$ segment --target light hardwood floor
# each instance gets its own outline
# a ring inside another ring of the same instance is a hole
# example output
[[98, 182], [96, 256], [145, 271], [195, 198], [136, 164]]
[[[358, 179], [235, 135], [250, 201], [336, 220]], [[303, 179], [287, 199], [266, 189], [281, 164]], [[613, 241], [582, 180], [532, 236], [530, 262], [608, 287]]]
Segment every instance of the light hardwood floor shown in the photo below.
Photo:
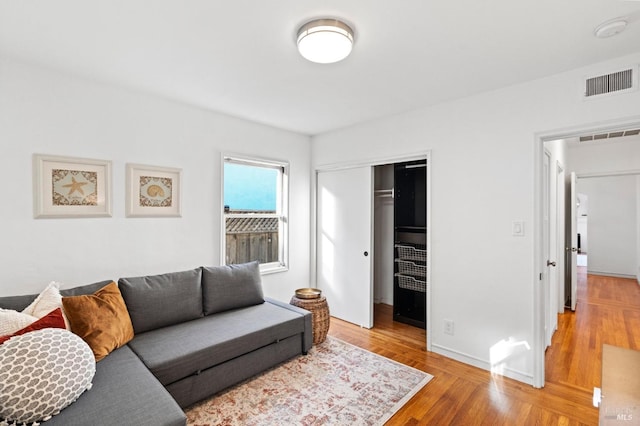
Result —
[[603, 343], [640, 350], [640, 287], [635, 280], [587, 275], [582, 267], [579, 276], [577, 312], [565, 311], [559, 318], [559, 327], [546, 354], [546, 383], [544, 389], [536, 389], [531, 386], [425, 351], [425, 330], [393, 322], [391, 306], [376, 305], [374, 326], [370, 331], [332, 317], [329, 334], [371, 351], [432, 374], [434, 378], [389, 421], [387, 425], [592, 425], [598, 425], [598, 410], [592, 406], [592, 388], [600, 386], [601, 354]]

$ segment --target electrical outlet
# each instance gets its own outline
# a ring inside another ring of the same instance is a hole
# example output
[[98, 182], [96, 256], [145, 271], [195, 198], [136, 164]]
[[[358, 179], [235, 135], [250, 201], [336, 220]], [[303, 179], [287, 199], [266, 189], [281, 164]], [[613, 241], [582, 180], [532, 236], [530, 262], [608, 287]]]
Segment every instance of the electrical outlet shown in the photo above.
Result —
[[444, 333], [450, 335], [454, 335], [454, 323], [452, 320], [446, 319], [444, 321]]

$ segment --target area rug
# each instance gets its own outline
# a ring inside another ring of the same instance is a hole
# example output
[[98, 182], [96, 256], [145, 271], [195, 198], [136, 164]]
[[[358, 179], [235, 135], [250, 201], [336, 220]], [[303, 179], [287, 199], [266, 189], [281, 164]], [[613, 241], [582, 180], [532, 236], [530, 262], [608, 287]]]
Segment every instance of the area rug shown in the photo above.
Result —
[[335, 338], [328, 337], [326, 341], [313, 347], [307, 356], [300, 356], [187, 409], [187, 424], [193, 426], [228, 425], [382, 425], [414, 395], [431, 380], [433, 376], [362, 349]]

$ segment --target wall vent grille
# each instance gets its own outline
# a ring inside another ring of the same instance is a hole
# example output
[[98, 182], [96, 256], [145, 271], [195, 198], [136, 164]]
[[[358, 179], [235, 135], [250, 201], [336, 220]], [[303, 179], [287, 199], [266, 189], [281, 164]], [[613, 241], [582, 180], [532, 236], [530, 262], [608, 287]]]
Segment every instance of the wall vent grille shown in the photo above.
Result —
[[590, 97], [611, 93], [634, 88], [634, 69], [632, 68], [604, 75], [592, 77], [585, 80], [585, 97], [589, 98]]
[[583, 135], [579, 137], [579, 142], [595, 141], [599, 140], [615, 138], [627, 136], [636, 136], [640, 134], [640, 129], [627, 129], [629, 130], [614, 131], [607, 133], [603, 133], [588, 135]]

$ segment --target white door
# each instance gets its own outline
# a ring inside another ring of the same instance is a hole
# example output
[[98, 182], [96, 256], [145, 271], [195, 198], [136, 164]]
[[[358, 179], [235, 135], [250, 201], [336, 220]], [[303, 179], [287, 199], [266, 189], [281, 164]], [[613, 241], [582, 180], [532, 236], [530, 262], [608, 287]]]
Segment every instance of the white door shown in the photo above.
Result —
[[316, 235], [317, 253], [316, 284], [323, 292], [327, 299], [331, 315], [366, 328], [373, 327], [372, 245], [373, 167], [359, 167], [342, 170], [317, 172], [317, 224]]
[[551, 338], [553, 331], [551, 327], [550, 314], [551, 310], [549, 266], [550, 262], [550, 198], [550, 154], [545, 150], [543, 161], [543, 228], [542, 232], [543, 256], [542, 274], [540, 283], [543, 287], [543, 305], [544, 325], [545, 347], [550, 346]]
[[[557, 265], [556, 269], [557, 281], [556, 312], [560, 314], [564, 314], [565, 299], [565, 267], [566, 257], [565, 253], [566, 239], [566, 224], [565, 208], [566, 202], [566, 186], [564, 169], [557, 163], [557, 216], [556, 220], [557, 224], [556, 241], [557, 241], [556, 258]], [[556, 330], [557, 328], [557, 316], [555, 316], [556, 320]]]
[[577, 203], [576, 180], [576, 176], [575, 172], [571, 172], [570, 177], [570, 219], [571, 223], [570, 246], [568, 249], [571, 253], [570, 259], [571, 281], [571, 310], [575, 312], [577, 297]]

